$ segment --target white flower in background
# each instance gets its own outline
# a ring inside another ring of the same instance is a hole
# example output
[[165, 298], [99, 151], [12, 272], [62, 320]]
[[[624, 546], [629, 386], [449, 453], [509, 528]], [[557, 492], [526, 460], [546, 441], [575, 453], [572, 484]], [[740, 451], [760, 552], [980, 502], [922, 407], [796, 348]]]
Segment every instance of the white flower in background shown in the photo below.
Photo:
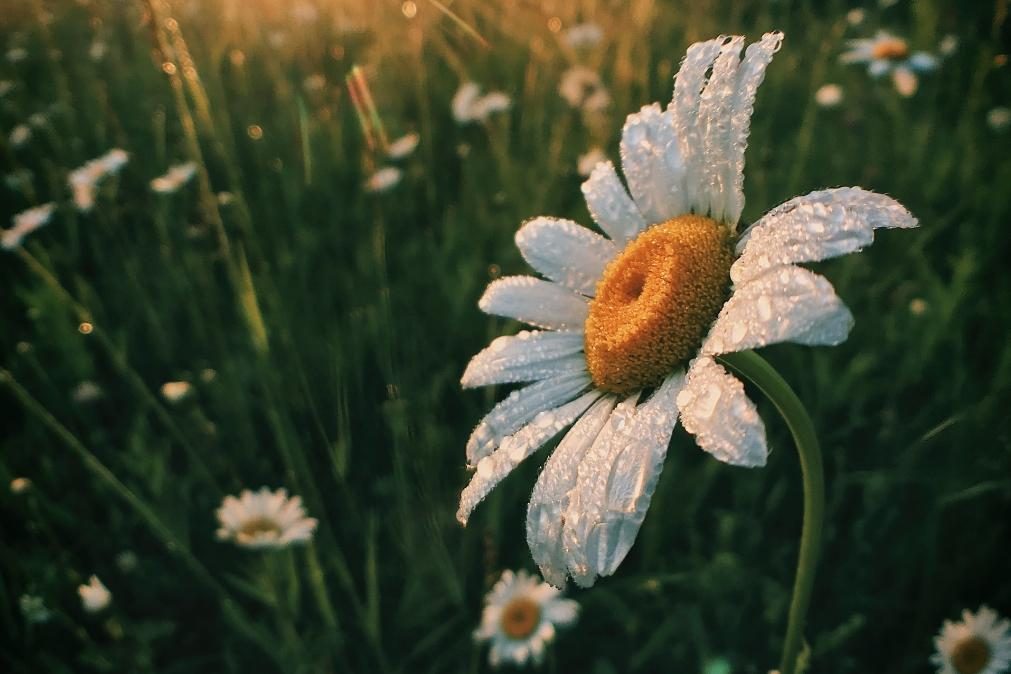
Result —
[[723, 37], [690, 46], [676, 77], [673, 99], [665, 110], [655, 103], [626, 118], [619, 152], [628, 191], [610, 161], [597, 166], [582, 188], [589, 211], [607, 237], [567, 220], [540, 216], [525, 223], [514, 238], [522, 255], [545, 278], [510, 276], [493, 280], [478, 303], [483, 312], [524, 322], [538, 329], [496, 339], [469, 362], [460, 382], [466, 388], [533, 381], [510, 394], [480, 421], [466, 445], [467, 462], [476, 471], [461, 495], [457, 518], [464, 525], [477, 505], [523, 460], [568, 426], [573, 425], [544, 464], [529, 503], [526, 525], [528, 545], [547, 582], [560, 587], [570, 575], [583, 587], [615, 571], [633, 544], [659, 477], [677, 419], [704, 450], [725, 463], [747, 467], [764, 466], [768, 452], [764, 425], [741, 382], [716, 360], [721, 355], [788, 341], [809, 345], [836, 345], [847, 338], [853, 317], [825, 278], [797, 265], [853, 252], [872, 243], [876, 227], [916, 227], [917, 221], [894, 199], [851, 187], [817, 191], [780, 204], [739, 235], [736, 231], [744, 204], [743, 167], [753, 103], [766, 68], [781, 44], [782, 33], [769, 33], [742, 53], [744, 37]]
[[50, 220], [55, 207], [55, 203], [47, 203], [21, 212], [15, 215], [12, 220], [13, 227], [0, 231], [0, 247], [6, 250], [10, 250], [20, 246], [25, 236], [47, 224]]
[[591, 48], [600, 43], [603, 38], [603, 31], [599, 25], [592, 23], [581, 23], [573, 26], [562, 32], [562, 40], [570, 47], [574, 49], [582, 49]]
[[13, 128], [8, 137], [9, 142], [12, 147], [17, 148], [24, 146], [31, 138], [32, 134], [31, 128], [25, 124], [19, 124]]
[[842, 102], [844, 94], [842, 87], [838, 84], [830, 83], [822, 86], [815, 92], [815, 100], [818, 105], [824, 108], [832, 108], [836, 107]]
[[414, 152], [418, 145], [420, 140], [420, 135], [417, 133], [410, 133], [401, 137], [390, 143], [387, 149], [387, 154], [390, 159], [400, 159], [408, 156]]
[[461, 124], [484, 121], [491, 114], [508, 110], [511, 106], [511, 98], [503, 92], [495, 91], [482, 96], [480, 86], [473, 82], [467, 82], [461, 85], [451, 101], [451, 108], [454, 119]]
[[401, 181], [403, 174], [400, 168], [389, 166], [380, 169], [370, 176], [365, 183], [365, 191], [372, 193], [384, 192], [391, 189]]
[[861, 8], [855, 8], [847, 11], [846, 18], [847, 22], [852, 26], [860, 25], [866, 19], [866, 11]]
[[1011, 123], [1011, 108], [1000, 106], [992, 109], [988, 112], [986, 117], [988, 126], [995, 131], [1002, 131], [1007, 129]]
[[243, 490], [238, 497], [226, 496], [221, 507], [215, 512], [220, 525], [216, 533], [218, 540], [230, 540], [243, 547], [256, 548], [280, 548], [310, 540], [318, 524], [316, 519], [307, 517], [300, 498], [296, 496], [289, 498], [285, 489], [278, 489], [275, 493], [264, 487], [257, 491]]
[[28, 54], [26, 49], [19, 47], [8, 49], [6, 56], [8, 62], [13, 63], [21, 62], [27, 58]]
[[99, 62], [103, 60], [107, 52], [107, 46], [105, 42], [99, 39], [95, 39], [90, 45], [88, 54], [90, 59], [95, 62]]
[[600, 147], [593, 147], [585, 153], [580, 155], [577, 160], [577, 171], [580, 176], [587, 177], [591, 174], [596, 165], [607, 160], [606, 155]]
[[0, 98], [3, 98], [15, 88], [15, 82], [8, 80], [0, 81]]
[[489, 661], [494, 668], [507, 663], [523, 666], [529, 661], [539, 665], [543, 660], [546, 647], [556, 637], [556, 627], [571, 625], [578, 618], [579, 606], [574, 600], [560, 598], [560, 591], [523, 571], [516, 573], [506, 570], [486, 597], [480, 626], [473, 635], [477, 642], [491, 641]]
[[50, 610], [46, 607], [42, 598], [37, 596], [25, 594], [19, 598], [19, 607], [26, 622], [30, 624], [41, 624], [46, 622], [53, 616]]
[[25, 493], [31, 488], [32, 484], [31, 479], [24, 477], [19, 477], [12, 480], [10, 484], [11, 492], [18, 495]]
[[986, 606], [982, 606], [975, 614], [967, 610], [963, 611], [961, 622], [944, 621], [941, 631], [934, 639], [936, 652], [931, 658], [932, 664], [938, 666], [937, 674], [1001, 674], [1011, 668], [1011, 623]]
[[165, 383], [160, 387], [161, 394], [165, 400], [171, 403], [177, 403], [189, 396], [192, 391], [192, 386], [189, 382], [183, 381], [170, 381]]
[[581, 108], [588, 112], [599, 112], [605, 110], [610, 104], [611, 100], [609, 94], [597, 72], [585, 66], [577, 65], [568, 69], [563, 73], [559, 87], [559, 94], [572, 108]]
[[196, 162], [188, 161], [170, 167], [167, 173], [154, 179], [150, 183], [151, 189], [156, 192], [164, 194], [174, 193], [181, 187], [192, 179], [197, 170]]
[[48, 125], [48, 119], [45, 113], [37, 112], [29, 116], [28, 120], [28, 124], [32, 127], [38, 128], [42, 128]]
[[104, 585], [96, 575], [92, 575], [87, 584], [83, 584], [78, 587], [78, 591], [84, 610], [89, 613], [97, 613], [107, 608], [111, 601], [112, 597], [111, 593]]
[[960, 41], [957, 35], [951, 34], [946, 34], [939, 43], [938, 48], [939, 54], [943, 57], [951, 57], [958, 49]]
[[78, 384], [71, 393], [72, 399], [79, 404], [84, 404], [92, 402], [100, 398], [103, 394], [102, 389], [94, 382], [86, 379]]
[[117, 174], [129, 159], [128, 153], [121, 149], [115, 148], [98, 158], [90, 160], [80, 167], [70, 172], [68, 176], [68, 183], [73, 193], [73, 199], [78, 210], [84, 212], [89, 211], [93, 208], [95, 201], [95, 191], [98, 185], [106, 176]]
[[875, 78], [890, 74], [896, 89], [903, 96], [907, 97], [913, 95], [918, 87], [917, 73], [929, 72], [937, 68], [938, 58], [924, 51], [911, 52], [907, 41], [885, 31], [878, 31], [875, 38], [848, 40], [848, 50], [839, 56], [839, 62], [846, 64], [868, 64], [868, 73]]

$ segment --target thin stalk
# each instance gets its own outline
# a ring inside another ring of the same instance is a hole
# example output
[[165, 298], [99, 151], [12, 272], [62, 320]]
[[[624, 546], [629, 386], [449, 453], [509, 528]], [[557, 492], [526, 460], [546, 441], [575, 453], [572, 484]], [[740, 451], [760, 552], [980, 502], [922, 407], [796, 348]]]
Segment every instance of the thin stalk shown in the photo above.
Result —
[[823, 465], [820, 448], [811, 420], [804, 406], [789, 385], [767, 361], [752, 351], [722, 355], [720, 361], [756, 385], [773, 403], [791, 431], [799, 456], [804, 488], [804, 508], [801, 538], [793, 592], [779, 670], [780, 674], [794, 674], [803, 642], [803, 629], [815, 577], [822, 535], [825, 503]]
[[224, 616], [237, 633], [255, 643], [276, 663], [281, 664], [279, 657], [268, 645], [261, 630], [248, 620], [224, 588], [214, 578], [209, 571], [192, 553], [187, 546], [158, 516], [143, 500], [113, 474], [111, 470], [24, 388], [15, 379], [9, 371], [0, 368], [0, 384], [5, 384], [29, 413], [34, 415], [72, 451], [77, 455], [89, 472], [127, 503], [170, 554], [180, 559], [193, 575], [219, 598]]

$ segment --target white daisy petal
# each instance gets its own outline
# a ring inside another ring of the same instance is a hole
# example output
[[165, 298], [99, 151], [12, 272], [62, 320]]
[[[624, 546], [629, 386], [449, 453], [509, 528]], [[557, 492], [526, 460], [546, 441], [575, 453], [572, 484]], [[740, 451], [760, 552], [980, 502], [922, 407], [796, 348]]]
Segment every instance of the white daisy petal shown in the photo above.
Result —
[[880, 59], [872, 59], [869, 64], [868, 69], [868, 73], [873, 77], [880, 77], [889, 72], [892, 67], [892, 63], [886, 60]]
[[515, 234], [516, 244], [524, 258], [533, 268], [546, 277], [576, 291], [591, 297], [607, 263], [618, 253], [617, 247], [609, 240], [570, 220], [539, 217], [526, 222]]
[[515, 319], [534, 326], [556, 330], [581, 330], [587, 316], [588, 305], [585, 297], [558, 284], [528, 276], [510, 276], [498, 279], [489, 284], [478, 304], [480, 309], [486, 313]]
[[620, 149], [622, 169], [637, 207], [647, 223], [659, 223], [686, 212], [688, 208], [684, 195], [685, 168], [681, 158], [671, 114], [667, 112], [662, 112], [659, 105], [655, 103], [641, 108], [640, 112], [628, 116], [622, 130]]
[[495, 406], [478, 424], [469, 438], [466, 449], [468, 465], [472, 466], [499, 446], [504, 438], [514, 433], [529, 422], [538, 412], [555, 408], [573, 399], [592, 384], [589, 375], [583, 371], [549, 378], [513, 392]]
[[461, 385], [466, 389], [494, 384], [535, 381], [562, 374], [585, 371], [585, 360], [581, 353], [583, 349], [583, 332], [559, 332], [521, 331], [515, 335], [498, 337], [472, 358], [461, 379]]
[[675, 400], [684, 382], [684, 374], [676, 373], [666, 380], [647, 402], [635, 408], [635, 397], [626, 400], [617, 407], [579, 466], [576, 485], [571, 491], [565, 515], [563, 535], [570, 573], [578, 584], [585, 587], [592, 586], [597, 577], [612, 574], [630, 550], [645, 516], [660, 473], [677, 416]]
[[541, 412], [526, 426], [503, 441], [500, 447], [477, 463], [476, 472], [462, 493], [457, 515], [458, 522], [465, 525], [472, 511], [491, 490], [523, 460], [529, 456], [557, 433], [577, 419], [602, 394], [596, 391], [591, 391], [554, 410]]
[[673, 98], [669, 107], [671, 114], [685, 172], [687, 178], [685, 184], [685, 205], [692, 208], [700, 203], [699, 191], [703, 186], [698, 179], [692, 180], [691, 177], [701, 175], [704, 158], [702, 150], [702, 135], [703, 131], [698, 115], [701, 93], [705, 84], [707, 72], [719, 54], [726, 38], [718, 38], [694, 44], [688, 48], [686, 55], [676, 76]]
[[710, 215], [718, 221], [724, 221], [728, 193], [735, 186], [735, 181], [726, 177], [732, 172], [729, 167], [732, 161], [733, 149], [730, 145], [737, 139], [733, 131], [731, 113], [734, 103], [740, 60], [740, 54], [744, 41], [743, 36], [733, 36], [724, 44], [712, 67], [712, 72], [708, 82], [700, 96], [698, 114], [698, 122], [702, 135], [700, 172], [695, 178], [698, 202], [692, 204], [696, 212]]
[[731, 269], [731, 278], [737, 286], [779, 265], [815, 261], [854, 252], [873, 242], [873, 230], [877, 228], [908, 228], [917, 226], [917, 220], [900, 204], [892, 198], [854, 187], [844, 187], [813, 192], [790, 200], [773, 209], [753, 225], [740, 239], [737, 249], [740, 256]]
[[789, 341], [809, 345], [836, 345], [845, 340], [853, 324], [853, 317], [825, 278], [806, 269], [794, 266], [783, 266], [769, 271], [737, 288], [722, 309], [702, 347], [702, 354], [713, 355], [742, 351], [776, 343]]
[[765, 466], [768, 453], [764, 425], [754, 405], [745, 394], [743, 384], [709, 356], [699, 356], [690, 364], [684, 387], [675, 399], [683, 427], [693, 435], [700, 447], [722, 462], [745, 467]]
[[563, 517], [568, 501], [567, 495], [576, 482], [578, 466], [609, 418], [617, 401], [613, 396], [605, 396], [599, 400], [586, 412], [566, 435], [546, 462], [533, 490], [528, 508], [526, 527], [528, 546], [546, 581], [559, 588], [564, 586], [568, 575], [562, 537]]
[[589, 211], [594, 220], [609, 237], [619, 245], [624, 245], [646, 227], [647, 223], [626, 190], [610, 161], [597, 163], [590, 176], [581, 186]]
[[939, 59], [930, 53], [921, 51], [911, 55], [907, 62], [908, 67], [921, 72], [927, 72], [936, 69], [939, 63]]
[[546, 619], [551, 621], [555, 625], [563, 626], [571, 624], [577, 619], [579, 611], [579, 605], [576, 601], [569, 599], [552, 599], [543, 606], [544, 615]]
[[[783, 39], [783, 32], [765, 33], [760, 41], [747, 47], [745, 55], [737, 72], [737, 84], [730, 114], [731, 135], [727, 158], [720, 181], [726, 188], [722, 221], [737, 224], [744, 207], [744, 179], [745, 151], [750, 130], [751, 117], [758, 88], [764, 79], [766, 69], [775, 54], [779, 49]], [[722, 218], [716, 214], [717, 220]]]

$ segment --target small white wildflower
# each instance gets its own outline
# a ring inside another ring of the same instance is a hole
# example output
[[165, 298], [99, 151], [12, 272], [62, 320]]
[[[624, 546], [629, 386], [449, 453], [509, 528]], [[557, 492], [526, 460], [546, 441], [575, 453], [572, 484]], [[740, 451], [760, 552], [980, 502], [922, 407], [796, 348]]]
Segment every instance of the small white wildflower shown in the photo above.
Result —
[[108, 607], [112, 598], [112, 594], [105, 586], [96, 575], [92, 575], [87, 584], [83, 584], [78, 587], [78, 591], [84, 610], [89, 613], [96, 613], [101, 611]]
[[31, 139], [32, 133], [31, 128], [25, 124], [19, 124], [13, 128], [9, 135], [8, 139], [11, 146], [18, 148], [23, 146]]
[[919, 83], [917, 75], [911, 70], [907, 68], [896, 68], [892, 73], [893, 83], [897, 92], [904, 97], [910, 97], [916, 93]]
[[991, 109], [987, 114], [986, 118], [988, 126], [993, 130], [998, 131], [1005, 131], [1011, 124], [1011, 108], [1000, 106]]
[[55, 208], [55, 203], [47, 203], [21, 212], [15, 215], [12, 220], [13, 226], [0, 232], [0, 247], [6, 250], [10, 250], [19, 246], [26, 236], [48, 223]]
[[861, 8], [854, 8], [847, 12], [846, 17], [847, 22], [852, 26], [860, 25], [866, 19], [866, 11]]
[[599, 112], [605, 110], [610, 104], [611, 99], [598, 73], [590, 68], [578, 64], [568, 69], [563, 73], [559, 87], [559, 94], [572, 108], [581, 108], [587, 112]]
[[161, 394], [169, 403], [178, 403], [187, 397], [192, 391], [192, 386], [189, 382], [183, 381], [170, 381], [165, 383], [160, 387]]
[[32, 487], [32, 483], [30, 479], [25, 477], [19, 477], [12, 480], [10, 484], [10, 489], [12, 493], [19, 495], [27, 492]]
[[38, 128], [42, 128], [48, 125], [48, 118], [44, 113], [38, 112], [34, 113], [28, 117], [28, 124], [33, 127]]
[[191, 180], [196, 173], [197, 167], [195, 162], [189, 161], [183, 163], [177, 164], [170, 167], [167, 173], [150, 181], [151, 190], [163, 194], [175, 193], [179, 188]]
[[963, 610], [961, 622], [944, 621], [941, 631], [934, 639], [936, 651], [930, 660], [937, 668], [938, 674], [1001, 674], [1011, 668], [1011, 623], [986, 606], [982, 606], [975, 614], [967, 610]]
[[836, 107], [842, 102], [844, 93], [841, 85], [830, 83], [821, 86], [815, 93], [815, 100], [818, 105], [824, 108], [832, 108]]
[[8, 62], [13, 63], [21, 62], [27, 58], [28, 54], [26, 49], [19, 47], [8, 49], [6, 56]]
[[366, 191], [371, 193], [384, 192], [394, 187], [401, 181], [403, 173], [399, 168], [388, 166], [378, 170], [366, 181], [365, 186]]
[[221, 527], [216, 532], [218, 540], [230, 540], [241, 546], [251, 548], [280, 548], [310, 540], [318, 524], [316, 519], [307, 517], [299, 496], [288, 497], [286, 489], [278, 489], [275, 493], [264, 487], [257, 491], [243, 490], [238, 497], [226, 496], [221, 506], [215, 513]]
[[387, 149], [387, 155], [392, 159], [401, 159], [413, 153], [419, 144], [420, 136], [418, 133], [410, 133], [401, 137], [390, 143]]
[[597, 164], [607, 160], [606, 155], [600, 147], [594, 147], [578, 157], [577, 164], [577, 170], [580, 176], [588, 177], [593, 171]]
[[937, 57], [925, 51], [912, 52], [907, 41], [886, 31], [878, 31], [874, 38], [848, 40], [848, 49], [838, 58], [841, 64], [867, 64], [868, 73], [875, 78], [890, 74], [894, 85], [899, 94], [906, 97], [913, 95], [918, 87], [917, 73], [925, 73], [936, 69], [939, 62]]
[[458, 123], [463, 124], [485, 120], [491, 114], [507, 110], [511, 105], [511, 98], [502, 91], [493, 91], [482, 97], [480, 86], [473, 82], [466, 82], [458, 89], [451, 102], [452, 115]]
[[960, 41], [957, 35], [951, 34], [946, 34], [939, 43], [938, 48], [939, 54], [944, 57], [951, 57], [958, 49]]
[[89, 57], [93, 62], [98, 62], [103, 60], [107, 52], [107, 46], [104, 41], [97, 39], [91, 43], [89, 50]]
[[120, 170], [129, 161], [129, 155], [125, 150], [118, 148], [114, 148], [98, 159], [108, 174], [117, 174]]
[[915, 298], [910, 301], [909, 308], [910, 313], [916, 316], [923, 315], [929, 308], [928, 304], [923, 298]]
[[504, 664], [526, 665], [530, 660], [537, 665], [543, 661], [547, 645], [555, 639], [556, 628], [573, 624], [578, 617], [579, 605], [574, 600], [560, 598], [560, 590], [542, 582], [537, 575], [532, 576], [522, 570], [516, 573], [506, 570], [490, 592], [486, 595], [481, 624], [474, 634], [475, 641], [480, 642], [490, 641], [489, 662], [494, 668]]
[[102, 390], [94, 381], [86, 380], [79, 383], [74, 389], [71, 394], [72, 398], [76, 403], [83, 404], [89, 403], [95, 401], [103, 395]]
[[592, 23], [583, 23], [571, 27], [565, 30], [562, 35], [562, 40], [570, 47], [574, 49], [584, 49], [596, 46], [603, 38], [603, 31], [599, 25]]

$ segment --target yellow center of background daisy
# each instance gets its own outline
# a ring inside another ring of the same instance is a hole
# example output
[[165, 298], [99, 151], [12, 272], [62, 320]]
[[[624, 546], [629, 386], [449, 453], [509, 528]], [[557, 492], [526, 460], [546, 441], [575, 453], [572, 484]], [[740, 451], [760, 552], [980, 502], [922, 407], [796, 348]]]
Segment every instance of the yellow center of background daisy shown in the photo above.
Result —
[[903, 40], [895, 38], [883, 40], [874, 45], [872, 55], [875, 59], [894, 60], [902, 59], [908, 56], [909, 50], [907, 43]]
[[280, 534], [280, 528], [276, 522], [268, 518], [261, 517], [252, 519], [243, 524], [238, 535], [250, 538], [254, 538], [269, 534]]
[[538, 603], [526, 597], [519, 597], [511, 601], [502, 611], [500, 624], [502, 632], [507, 636], [513, 639], [524, 639], [530, 636], [539, 624], [541, 616], [541, 610]]
[[960, 674], [977, 674], [985, 669], [990, 660], [990, 649], [988, 644], [978, 636], [972, 636], [961, 641], [953, 648], [950, 659], [953, 666]]
[[609, 263], [596, 287], [596, 297], [591, 301], [585, 328], [585, 350], [588, 368], [595, 386], [599, 389], [618, 394], [626, 394], [661, 383], [677, 364], [692, 357], [728, 295], [730, 267], [734, 259], [728, 229], [714, 220], [696, 215], [684, 215], [649, 228], [632, 241], [619, 256]]

